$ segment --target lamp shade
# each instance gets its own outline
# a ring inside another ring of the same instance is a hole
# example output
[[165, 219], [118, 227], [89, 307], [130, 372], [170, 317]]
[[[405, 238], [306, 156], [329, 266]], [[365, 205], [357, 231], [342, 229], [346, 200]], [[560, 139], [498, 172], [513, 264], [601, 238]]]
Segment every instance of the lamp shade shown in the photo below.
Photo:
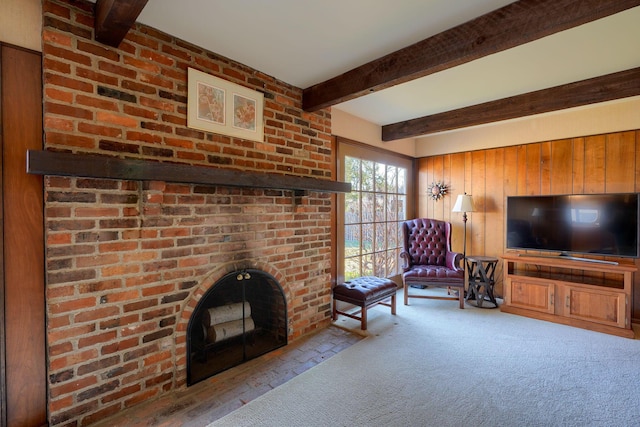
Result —
[[473, 212], [474, 210], [473, 203], [471, 195], [469, 195], [465, 194], [457, 196], [456, 202], [451, 212]]

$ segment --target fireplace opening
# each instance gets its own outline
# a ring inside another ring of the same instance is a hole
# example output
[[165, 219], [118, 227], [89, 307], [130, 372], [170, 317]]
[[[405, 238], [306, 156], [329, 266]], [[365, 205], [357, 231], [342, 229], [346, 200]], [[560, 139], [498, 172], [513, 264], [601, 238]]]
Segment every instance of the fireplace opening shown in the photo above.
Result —
[[236, 366], [287, 344], [287, 312], [285, 295], [280, 285], [274, 277], [261, 270], [247, 269], [229, 273], [215, 283], [202, 297], [190, 318], [187, 331], [187, 385], [191, 385], [232, 367]]

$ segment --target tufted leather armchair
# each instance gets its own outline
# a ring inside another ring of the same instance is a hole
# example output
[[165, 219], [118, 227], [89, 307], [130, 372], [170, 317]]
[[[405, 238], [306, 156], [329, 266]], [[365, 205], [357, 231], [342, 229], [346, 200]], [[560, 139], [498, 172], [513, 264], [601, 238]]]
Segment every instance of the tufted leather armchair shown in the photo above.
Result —
[[[463, 254], [451, 251], [451, 224], [443, 221], [423, 218], [404, 221], [402, 225], [404, 250], [400, 255], [403, 260], [404, 305], [408, 305], [408, 297], [459, 300], [460, 309], [464, 309], [464, 268], [460, 266], [463, 259]], [[458, 288], [458, 296], [409, 295], [409, 289], [410, 285], [426, 285], [438, 287]]]

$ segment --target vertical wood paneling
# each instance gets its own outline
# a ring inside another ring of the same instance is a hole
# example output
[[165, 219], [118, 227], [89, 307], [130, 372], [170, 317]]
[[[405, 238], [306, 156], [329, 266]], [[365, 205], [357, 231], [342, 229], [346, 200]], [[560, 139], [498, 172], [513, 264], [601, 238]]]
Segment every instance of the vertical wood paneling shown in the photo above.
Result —
[[486, 154], [486, 176], [487, 178], [484, 197], [485, 201], [485, 230], [486, 234], [485, 245], [485, 249], [486, 253], [500, 253], [503, 249], [504, 231], [504, 227], [502, 227], [504, 207], [504, 148], [497, 148], [499, 149], [488, 150]]
[[47, 395], [45, 337], [45, 305], [43, 195], [42, 177], [25, 174], [26, 154], [27, 149], [42, 150], [42, 106], [41, 55], [14, 48], [2, 46], [2, 74], [1, 78], [2, 128], [3, 137], [2, 154], [4, 233], [4, 323], [6, 330], [6, 372], [7, 426], [37, 426], [46, 424]]
[[606, 140], [605, 169], [605, 191], [609, 193], [622, 192], [633, 192], [635, 185], [635, 131], [622, 133], [607, 135]]
[[471, 171], [470, 194], [472, 195], [474, 204], [474, 212], [469, 214], [468, 229], [467, 254], [481, 255], [485, 253], [486, 219], [486, 211], [485, 188], [487, 180], [486, 169], [486, 150], [481, 151], [475, 151], [471, 153]]
[[572, 141], [572, 161], [573, 165], [572, 176], [572, 192], [577, 193], [584, 193], [585, 164], [585, 147], [584, 138], [574, 138]]
[[[433, 169], [434, 173], [430, 182], [431, 183], [438, 182], [442, 182], [447, 183], [444, 179], [444, 156], [438, 156], [434, 158]], [[432, 215], [431, 217], [441, 220], [446, 220], [444, 214], [444, 210], [443, 206], [442, 199], [436, 201], [436, 200], [431, 199]]]
[[443, 177], [445, 185], [447, 185], [448, 193], [442, 200], [443, 212], [443, 220], [451, 222], [451, 217], [452, 215], [451, 210], [453, 207], [453, 203], [455, 203], [455, 198], [452, 199], [451, 190], [451, 155], [443, 155]]
[[541, 144], [531, 144], [526, 146], [526, 187], [525, 194], [530, 195], [534, 195], [541, 194], [541, 188], [540, 184], [541, 174]]
[[517, 195], [518, 183], [518, 147], [513, 146], [504, 148], [504, 156], [503, 179], [504, 184], [503, 189], [503, 201], [508, 196], [513, 195]]
[[[504, 221], [506, 197], [510, 195], [569, 194], [615, 192], [631, 192], [640, 190], [640, 130], [523, 145], [453, 154], [443, 160], [441, 156], [435, 156], [436, 162], [420, 161], [421, 174], [430, 173], [422, 168], [433, 169], [440, 161], [443, 167], [437, 166], [438, 173], [443, 173], [450, 183], [449, 203], [442, 211], [445, 218], [450, 218], [454, 228], [452, 239], [453, 249], [461, 252], [463, 229], [462, 215], [449, 213], [457, 195], [465, 192], [473, 194], [476, 212], [469, 214], [467, 242], [467, 253], [499, 257], [505, 250]], [[635, 274], [634, 281], [632, 316], [634, 320], [640, 321], [640, 274]], [[421, 208], [420, 216], [429, 211]], [[636, 260], [636, 265], [640, 266], [640, 260]], [[501, 287], [496, 290], [501, 295]]]
[[[472, 152], [464, 152], [464, 192], [468, 194], [473, 194], [472, 189]], [[473, 218], [470, 216], [473, 214], [467, 214], [467, 231], [466, 250], [468, 254], [472, 252], [471, 242], [473, 241], [471, 232], [473, 229]], [[464, 235], [464, 223], [462, 222], [462, 226], [461, 230], [463, 231], [462, 235]], [[461, 241], [461, 249], [464, 246]], [[460, 214], [461, 218], [464, 215]]]
[[[435, 157], [430, 159], [429, 169], [429, 173], [427, 177], [427, 181], [425, 183], [427, 187], [433, 182], [435, 174], [434, 169], [434, 165], [439, 157]], [[435, 213], [433, 207], [434, 207], [432, 199], [428, 196], [428, 192], [425, 192], [426, 199], [426, 203], [428, 207], [428, 213], [429, 211], [428, 217], [435, 217]]]
[[585, 137], [585, 149], [584, 154], [585, 158], [584, 193], [603, 193], [605, 189], [605, 137], [604, 135]]
[[[451, 209], [452, 209], [458, 195], [465, 192], [465, 153], [456, 153], [451, 155], [451, 182], [450, 189]], [[451, 221], [453, 229], [452, 234], [452, 249], [458, 252], [462, 252], [463, 248], [463, 227], [462, 214], [458, 213], [451, 213]]]
[[[501, 148], [486, 151], [486, 172], [485, 199], [485, 225], [484, 250], [483, 254], [500, 254], [504, 252], [504, 226], [503, 228], [505, 182], [504, 177], [504, 163], [505, 149]], [[496, 286], [495, 291], [497, 295], [503, 295], [502, 284], [502, 275], [495, 275], [496, 281]], [[501, 268], [502, 262], [500, 260], [498, 270]]]
[[517, 173], [517, 195], [525, 195], [527, 190], [527, 145], [521, 145], [517, 147], [517, 165], [516, 169]]
[[550, 194], [551, 190], [551, 167], [552, 163], [551, 156], [551, 150], [552, 144], [549, 142], [540, 143], [540, 194], [545, 195]]
[[559, 140], [551, 143], [551, 167], [549, 179], [550, 191], [551, 194], [556, 194], [571, 193], [573, 189], [572, 183], [573, 179], [572, 148], [572, 140]]
[[464, 167], [464, 192], [471, 193], [471, 183], [472, 161], [472, 154], [473, 153], [469, 152], [464, 153], [465, 158]]
[[417, 164], [417, 177], [418, 183], [416, 191], [416, 198], [417, 208], [416, 217], [428, 217], [429, 213], [428, 208], [428, 201], [427, 194], [428, 182], [430, 171], [430, 165], [432, 162], [431, 158], [421, 158]]

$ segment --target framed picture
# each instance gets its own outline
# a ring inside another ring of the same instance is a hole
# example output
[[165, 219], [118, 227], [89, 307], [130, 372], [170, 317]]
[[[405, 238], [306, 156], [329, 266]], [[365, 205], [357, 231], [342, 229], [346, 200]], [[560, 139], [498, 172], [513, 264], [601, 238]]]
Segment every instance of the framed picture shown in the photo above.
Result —
[[188, 91], [187, 126], [191, 128], [257, 141], [264, 141], [263, 114], [264, 94], [231, 82], [210, 75], [188, 67]]

